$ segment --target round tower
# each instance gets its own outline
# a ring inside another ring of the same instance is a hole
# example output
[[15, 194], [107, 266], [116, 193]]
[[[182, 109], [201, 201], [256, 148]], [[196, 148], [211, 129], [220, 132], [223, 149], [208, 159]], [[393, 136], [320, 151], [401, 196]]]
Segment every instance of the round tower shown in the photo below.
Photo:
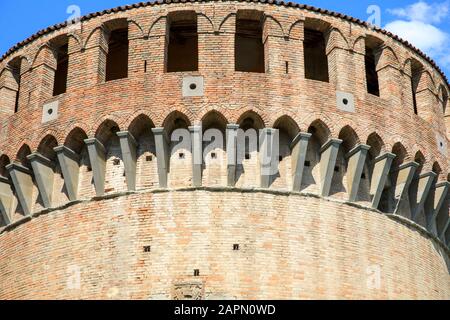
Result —
[[344, 15], [304, 5], [272, 1], [223, 1], [164, 1], [131, 5], [87, 15], [80, 20], [48, 27], [10, 49], [0, 61], [0, 299], [450, 299], [450, 231], [448, 183], [449, 84], [442, 71], [429, 57], [394, 35]]

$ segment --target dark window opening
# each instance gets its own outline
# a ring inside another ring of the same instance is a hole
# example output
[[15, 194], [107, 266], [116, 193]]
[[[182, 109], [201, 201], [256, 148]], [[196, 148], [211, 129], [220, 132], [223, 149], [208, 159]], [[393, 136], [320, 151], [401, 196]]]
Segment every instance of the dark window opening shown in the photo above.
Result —
[[17, 113], [19, 110], [19, 101], [21, 85], [21, 63], [20, 59], [15, 60], [9, 64], [10, 68], [11, 68], [12, 74], [17, 84], [17, 90], [14, 99], [14, 113]]
[[110, 81], [129, 77], [128, 76], [128, 53], [129, 49], [128, 30], [127, 28], [120, 28], [112, 31], [110, 35], [108, 47], [108, 52], [106, 60], [106, 76], [105, 80]]
[[198, 71], [198, 36], [197, 17], [195, 12], [175, 13], [171, 19], [169, 31], [167, 50], [168, 50], [167, 57], [167, 72], [175, 72]]
[[367, 89], [368, 93], [378, 96], [380, 96], [379, 84], [378, 75], [376, 69], [376, 62], [375, 51], [374, 49], [367, 46], [366, 47], [365, 64]]
[[289, 74], [289, 63], [287, 60], [285, 63], [285, 73], [288, 74]]
[[308, 79], [326, 82], [330, 81], [329, 80], [328, 63], [328, 58], [326, 54], [326, 47], [325, 38], [322, 32], [316, 30], [305, 28], [304, 33], [304, 49], [305, 77]]
[[68, 44], [65, 44], [57, 49], [57, 67], [55, 73], [53, 93], [53, 96], [57, 96], [57, 95], [65, 93], [67, 88], [68, 66], [68, 58], [69, 60], [68, 51]]
[[144, 246], [143, 249], [144, 252], [147, 253], [151, 252], [151, 246]]
[[233, 250], [236, 251], [240, 250], [239, 249], [239, 244], [234, 244], [233, 246]]
[[411, 64], [411, 81], [412, 95], [413, 109], [415, 114], [418, 115], [418, 111], [417, 96], [416, 96], [422, 72], [422, 65], [419, 63], [415, 61], [414, 60]]
[[236, 21], [235, 48], [235, 70], [238, 71], [246, 72], [265, 73], [265, 68], [264, 48], [263, 39], [263, 30], [262, 13], [251, 11], [243, 11], [238, 13]]
[[15, 102], [14, 113], [17, 113], [19, 110], [19, 102], [20, 86], [20, 81], [19, 84], [18, 89], [16, 93]]
[[197, 269], [195, 269], [194, 272], [194, 276], [196, 277], [200, 276], [200, 271]]

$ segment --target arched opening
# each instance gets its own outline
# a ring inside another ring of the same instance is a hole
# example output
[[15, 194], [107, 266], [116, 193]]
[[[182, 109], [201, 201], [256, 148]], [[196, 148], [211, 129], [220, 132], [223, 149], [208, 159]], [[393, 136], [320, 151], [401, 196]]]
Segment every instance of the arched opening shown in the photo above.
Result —
[[93, 181], [93, 174], [88, 152], [87, 147], [84, 141], [88, 137], [84, 130], [80, 128], [76, 127], [69, 133], [64, 143], [65, 146], [76, 153], [79, 157], [79, 163], [78, 192], [78, 197], [82, 199], [83, 198], [90, 198], [95, 192]]
[[380, 96], [380, 90], [377, 70], [377, 66], [380, 56], [380, 52], [383, 42], [379, 39], [371, 36], [367, 36], [365, 40], [365, 62], [366, 82], [367, 92], [373, 95]]
[[[364, 168], [363, 175], [361, 181], [361, 191], [366, 190], [370, 190], [372, 182], [372, 178], [375, 165], [375, 160], [380, 156], [386, 153], [385, 145], [381, 137], [375, 132], [374, 132], [369, 135], [366, 143], [370, 148], [367, 154], [366, 163]], [[361, 201], [369, 203], [373, 200], [370, 194], [358, 193], [358, 200]]]
[[296, 170], [292, 166], [292, 153], [291, 146], [294, 139], [300, 131], [300, 130], [296, 122], [290, 117], [285, 115], [279, 118], [274, 124], [274, 128], [279, 130], [279, 155], [274, 155], [278, 157], [278, 173], [272, 177], [271, 186], [272, 188], [279, 189], [291, 190], [293, 183], [292, 179], [293, 175], [293, 170]]
[[312, 135], [309, 141], [306, 156], [303, 177], [301, 187], [301, 191], [309, 193], [319, 194], [320, 182], [320, 151], [322, 146], [330, 139], [331, 135], [330, 129], [328, 127], [323, 121], [319, 120], [314, 120], [311, 124], [308, 129], [308, 133], [312, 134]]
[[105, 148], [106, 154], [106, 162], [105, 185], [105, 193], [122, 192], [127, 191], [126, 180], [119, 137], [116, 135], [120, 130], [118, 124], [111, 120], [106, 120], [98, 127], [95, 137], [102, 143]]
[[[14, 163], [15, 162], [21, 165], [29, 170], [31, 177], [33, 177], [33, 171], [30, 162], [27, 157], [31, 154], [31, 150], [29, 146], [27, 144], [23, 144], [17, 153], [15, 159]], [[30, 203], [35, 204], [37, 201], [39, 193], [38, 189], [35, 184], [36, 183], [33, 183], [32, 199]], [[21, 204], [19, 203], [16, 208], [14, 215], [17, 215], [21, 217], [26, 216], [26, 214]], [[30, 208], [30, 211], [33, 212], [33, 208]], [[15, 188], [14, 186], [14, 191], [16, 192]], [[34, 182], [34, 178], [33, 181]]]
[[411, 63], [411, 81], [412, 95], [413, 109], [415, 114], [418, 115], [419, 111], [418, 109], [419, 109], [417, 98], [418, 89], [423, 72], [423, 65], [418, 61], [412, 58]]
[[107, 30], [107, 34], [106, 36], [108, 44], [108, 51], [106, 55], [105, 81], [110, 81], [129, 77], [128, 76], [128, 60], [129, 50], [128, 27], [127, 19], [118, 19], [109, 21], [104, 24], [105, 30]]
[[164, 127], [170, 142], [170, 160], [168, 180], [169, 187], [187, 187], [192, 186], [192, 179], [193, 175], [192, 166], [192, 152], [191, 135], [188, 127], [191, 126], [191, 122], [186, 115], [178, 111], [174, 111], [168, 116], [164, 122]]
[[407, 156], [407, 152], [405, 147], [399, 142], [398, 142], [393, 145], [392, 152], [395, 155], [388, 178], [381, 197], [378, 209], [383, 212], [389, 213], [393, 213], [395, 211], [397, 203], [395, 197], [395, 187], [399, 168], [404, 162]]
[[348, 195], [348, 177], [347, 173], [348, 167], [347, 154], [355, 147], [360, 144], [359, 139], [355, 131], [348, 125], [341, 129], [338, 137], [343, 141], [339, 149], [335, 165], [334, 172], [331, 185], [330, 195], [340, 198], [345, 199]]
[[447, 91], [443, 85], [440, 85], [439, 90], [439, 98], [441, 106], [441, 109], [444, 115], [446, 114], [447, 106], [449, 98], [448, 92]]
[[5, 107], [9, 110], [8, 114], [17, 113], [19, 110], [19, 105], [22, 77], [22, 57], [17, 57], [8, 63], [9, 71], [5, 71], [9, 73], [8, 86], [10, 90], [2, 93], [3, 97], [4, 96], [2, 100], [5, 100]]
[[154, 125], [150, 118], [145, 115], [140, 115], [133, 120], [129, 127], [129, 131], [133, 136], [138, 144], [136, 158], [137, 158], [136, 169], [136, 183], [137, 189], [145, 189], [158, 186], [158, 178], [157, 163], [155, 141], [152, 129]]
[[238, 10], [236, 18], [235, 49], [235, 71], [265, 73], [265, 61], [263, 37], [263, 19], [264, 17], [263, 12], [254, 10]]
[[263, 120], [255, 111], [248, 111], [243, 114], [238, 121], [239, 129], [237, 139], [237, 155], [236, 178], [236, 187], [259, 187], [261, 182], [260, 173], [261, 174], [259, 156], [259, 138], [260, 130], [265, 127]]
[[[419, 167], [416, 169], [408, 191], [409, 203], [409, 208], [406, 208], [411, 216], [418, 200], [419, 179], [421, 174], [423, 173], [423, 167], [426, 160], [424, 156], [420, 150], [414, 155], [414, 162], [418, 163]], [[417, 223], [422, 225], [426, 225], [425, 217], [424, 215], [420, 215], [415, 218]]]
[[67, 88], [68, 68], [69, 64], [68, 45], [68, 39], [67, 35], [62, 35], [50, 41], [51, 47], [54, 48], [54, 52], [56, 60], [56, 67], [54, 79], [53, 96], [56, 96], [65, 93]]
[[204, 168], [202, 178], [202, 185], [207, 186], [223, 186], [227, 184], [227, 165], [226, 142], [226, 127], [228, 123], [225, 117], [220, 113], [216, 111], [210, 111], [202, 118], [203, 142], [203, 154]]
[[167, 72], [173, 72], [198, 71], [198, 36], [197, 15], [195, 11], [178, 11], [176, 12], [171, 12], [168, 16], [167, 34], [166, 41], [167, 53], [166, 68]]
[[326, 52], [326, 44], [325, 35], [330, 27], [330, 23], [316, 19], [310, 18], [306, 18], [304, 24], [304, 54], [305, 74], [305, 78], [318, 81], [329, 82], [328, 58]]
[[[68, 202], [69, 198], [65, 185], [64, 180], [59, 162], [54, 148], [58, 146], [58, 143], [55, 137], [51, 135], [48, 135], [43, 138], [38, 147], [37, 152], [41, 155], [50, 160], [50, 166], [53, 172], [52, 177], [53, 188], [50, 195], [52, 207], [57, 207], [64, 204]], [[44, 202], [40, 195], [36, 204], [37, 210], [46, 208]]]

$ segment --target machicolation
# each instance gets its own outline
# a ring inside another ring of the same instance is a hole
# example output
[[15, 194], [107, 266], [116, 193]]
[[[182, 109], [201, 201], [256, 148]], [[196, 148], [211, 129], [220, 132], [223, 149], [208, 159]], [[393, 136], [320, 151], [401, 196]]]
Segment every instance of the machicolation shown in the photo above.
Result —
[[450, 131], [449, 85], [442, 71], [425, 54], [393, 35], [347, 16], [307, 6], [273, 1], [222, 1], [165, 1], [132, 5], [91, 14], [78, 21], [49, 27], [12, 48], [0, 59], [0, 299], [42, 298], [73, 299], [309, 299], [313, 298], [450, 299], [449, 143]]

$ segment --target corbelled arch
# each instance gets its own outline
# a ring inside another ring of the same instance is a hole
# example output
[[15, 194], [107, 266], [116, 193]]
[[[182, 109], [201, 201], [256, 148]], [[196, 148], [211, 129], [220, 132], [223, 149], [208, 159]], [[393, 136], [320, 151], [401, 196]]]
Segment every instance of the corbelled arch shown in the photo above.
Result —
[[248, 110], [241, 114], [236, 123], [240, 125], [242, 129], [247, 130], [247, 128], [253, 128], [258, 130], [263, 128], [267, 126], [260, 114], [252, 110]]
[[74, 151], [75, 153], [80, 154], [83, 149], [84, 147], [85, 149], [85, 144], [84, 140], [88, 138], [88, 136], [86, 132], [82, 127], [76, 126], [75, 128], [71, 129], [64, 142], [64, 146], [65, 146]]
[[54, 148], [58, 146], [58, 141], [53, 135], [49, 134], [42, 139], [37, 148], [37, 152], [44, 156], [45, 157], [51, 160], [56, 160], [56, 154], [54, 150]]
[[95, 133], [95, 138], [97, 138], [100, 142], [104, 144], [110, 139], [114, 136], [116, 135], [116, 133], [120, 131], [120, 128], [118, 124], [114, 120], [108, 119], [103, 121], [97, 129]]
[[155, 126], [153, 122], [147, 114], [141, 113], [135, 117], [134, 118], [128, 126], [128, 131], [135, 137], [137, 137], [142, 134], [143, 131], [147, 129], [154, 128]]
[[371, 147], [368, 151], [372, 158], [375, 158], [385, 153], [386, 153], [386, 147], [384, 142], [378, 132], [373, 132], [371, 133], [370, 133], [366, 141], [366, 144]]
[[273, 128], [285, 131], [291, 139], [294, 139], [299, 132], [300, 132], [300, 128], [297, 122], [291, 116], [287, 115], [283, 115], [276, 120], [275, 121], [273, 125]]

